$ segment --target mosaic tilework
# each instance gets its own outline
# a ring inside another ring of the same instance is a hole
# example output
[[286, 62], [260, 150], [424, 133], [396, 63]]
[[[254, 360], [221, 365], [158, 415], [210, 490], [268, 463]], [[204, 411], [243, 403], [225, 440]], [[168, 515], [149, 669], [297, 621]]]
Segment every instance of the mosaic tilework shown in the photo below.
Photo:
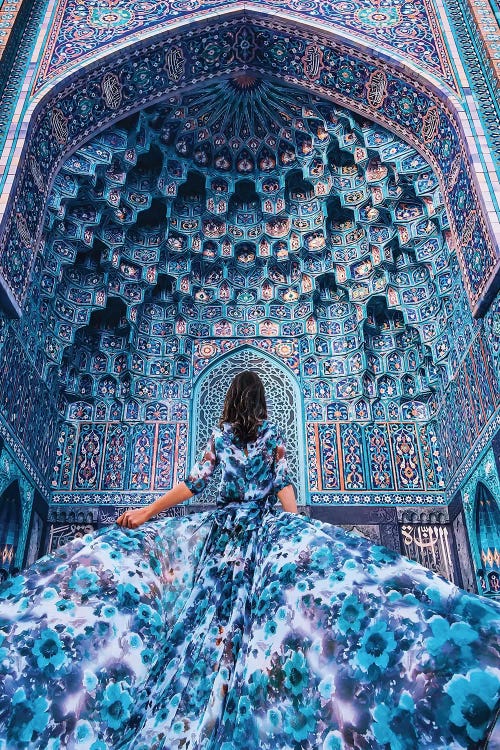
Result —
[[[99, 516], [100, 525], [106, 525], [114, 522], [124, 509], [129, 509], [150, 503], [162, 496], [163, 492], [124, 492], [100, 492], [94, 493], [54, 492], [51, 496], [51, 507], [49, 512], [52, 517], [65, 513], [67, 517], [76, 516], [80, 513], [92, 512]], [[170, 509], [159, 516], [182, 516], [194, 511], [186, 505], [181, 505]]]
[[[318, 445], [318, 451], [309, 452], [309, 473], [311, 492], [327, 492], [332, 490], [349, 491], [354, 496], [367, 490], [381, 491], [392, 490], [405, 492], [438, 491], [444, 489], [442, 458], [436, 440], [433, 445], [433, 472], [426, 471], [425, 443], [412, 423], [385, 423], [363, 425], [337, 422], [310, 426], [313, 445]], [[429, 422], [428, 430], [435, 433], [435, 425]]]
[[[433, 173], [417, 154], [386, 131], [335, 106], [247, 74], [231, 82], [205, 87], [204, 96], [178, 96], [97, 136], [66, 161], [53, 186], [47, 215], [44, 256], [36, 260], [34, 283], [21, 320], [10, 324], [23, 337], [43, 378], [57, 378], [62, 392], [59, 406], [68, 421], [61, 430], [51, 487], [99, 502], [133, 486], [139, 501], [185, 474], [190, 396], [194, 379], [220, 358], [246, 344], [279, 360], [300, 383], [305, 405], [309, 484], [315, 497], [375, 498], [377, 491], [393, 497], [440, 498], [455, 467], [449, 455], [458, 435], [465, 454], [492, 415], [497, 403], [487, 348], [468, 309], [456, 261], [448, 243], [447, 220]], [[440, 441], [440, 420], [449, 420], [456, 392], [466, 416]], [[210, 121], [214, 98], [224, 116], [226, 131]], [[249, 114], [238, 130], [231, 118], [242, 102]], [[421, 239], [417, 226], [432, 221], [432, 233]], [[264, 98], [272, 120], [262, 119]]]
[[430, 419], [439, 407], [439, 396], [464, 353], [474, 330], [456, 259], [448, 244], [448, 222], [435, 176], [417, 152], [384, 130], [318, 98], [248, 75], [208, 86], [200, 93], [179, 96], [111, 128], [84, 145], [65, 162], [56, 179], [49, 200], [43, 259], [36, 260], [34, 288], [17, 325], [44, 377], [55, 370], [69, 402], [67, 416], [71, 419], [146, 418], [143, 403], [161, 419], [187, 419], [179, 380], [187, 384], [215, 360], [246, 341], [276, 357], [305, 382], [306, 416], [311, 420], [335, 419], [335, 403], [352, 420]]
[[500, 535], [498, 521], [500, 514], [500, 478], [498, 472], [493, 451], [491, 447], [481, 458], [474, 470], [462, 488], [461, 495], [472, 553], [472, 557], [477, 580], [479, 593], [500, 593]]
[[[331, 491], [349, 492], [350, 502], [365, 502], [371, 491], [379, 492], [381, 498], [372, 502], [398, 502], [402, 491], [408, 491], [414, 502], [441, 502], [442, 487], [437, 477], [442, 471], [438, 446], [434, 446], [434, 462], [437, 472], [426, 473], [423, 443], [417, 437], [412, 423], [393, 423], [374, 425], [353, 425], [349, 423], [323, 423], [308, 426], [309, 480], [313, 502], [338, 502], [328, 497]], [[86, 497], [82, 502], [102, 503], [102, 497], [117, 498], [116, 494], [107, 491], [122, 488], [111, 486], [110, 474], [116, 484], [133, 491], [130, 502], [146, 501], [149, 492], [166, 489], [185, 474], [178, 469], [182, 457], [187, 457], [186, 423], [81, 423], [73, 425], [64, 424], [61, 429], [52, 482], [53, 491], [61, 498], [60, 490], [70, 491], [67, 502]], [[129, 433], [130, 440], [117, 443], [116, 437], [117, 430]], [[71, 471], [64, 470], [70, 453]], [[117, 465], [123, 474], [117, 480]], [[396, 491], [385, 494], [383, 489]], [[430, 492], [429, 498], [421, 492]], [[104, 455], [104, 463], [98, 459]]]
[[447, 476], [446, 466], [441, 453], [441, 447], [439, 443], [438, 431], [435, 423], [431, 422], [418, 427], [422, 464], [422, 470], [425, 476], [424, 480], [426, 485], [445, 489]]
[[319, 425], [317, 426], [321, 457], [319, 461], [317, 455], [315, 457], [317, 464], [320, 486], [311, 488], [315, 489], [336, 490], [340, 489], [340, 479], [339, 466], [336, 442], [337, 438], [335, 426], [327, 425]]
[[[43, 23], [43, 16], [46, 8], [45, 3], [34, 0], [23, 0], [17, 12], [15, 26], [11, 27], [1, 59], [0, 72], [0, 95], [2, 103], [0, 110], [0, 141], [3, 145], [10, 126], [14, 111], [19, 104], [25, 84], [31, 56]], [[6, 3], [3, 7], [8, 8], [10, 4]]]
[[0, 58], [4, 55], [7, 44], [12, 33], [15, 21], [21, 6], [21, 0], [14, 0], [13, 2], [7, 3], [3, 3], [0, 7]]
[[453, 34], [459, 47], [461, 61], [467, 72], [467, 76], [479, 107], [478, 112], [492, 149], [492, 155], [500, 165], [500, 135], [498, 127], [498, 121], [500, 114], [500, 80], [498, 69], [500, 46], [498, 39], [498, 22], [495, 18], [490, 3], [484, 3], [479, 0], [448, 0], [446, 5], [453, 27]]
[[25, 448], [14, 435], [9, 427], [4, 422], [3, 417], [0, 413], [0, 443], [4, 448], [4, 452], [9, 454], [8, 457], [9, 464], [16, 467], [15, 471], [24, 478], [27, 484], [36, 488], [45, 503], [49, 503], [49, 491], [47, 486], [46, 479], [39, 471]]
[[378, 424], [374, 425], [368, 425], [364, 427], [366, 449], [373, 488], [380, 491], [394, 489], [395, 485], [393, 474], [392, 454], [387, 425], [383, 424]]
[[472, 448], [455, 473], [450, 479], [447, 486], [447, 491], [448, 501], [453, 501], [454, 497], [478, 462], [486, 449], [492, 445], [497, 445], [496, 451], [498, 454], [498, 446], [500, 431], [500, 409], [497, 409], [495, 414], [481, 434], [477, 439]]
[[476, 27], [480, 37], [485, 56], [489, 64], [489, 69], [492, 73], [495, 79], [494, 90], [499, 91], [500, 87], [500, 42], [498, 36], [499, 25], [498, 16], [495, 17], [494, 8], [489, 4], [483, 3], [478, 0], [467, 0], [467, 4], [474, 19]]
[[168, 425], [160, 424], [158, 431], [158, 444], [156, 460], [156, 467], [154, 481], [154, 487], [158, 489], [168, 489], [173, 485], [175, 461], [175, 453], [177, 430], [177, 425], [172, 424]]
[[313, 492], [310, 498], [312, 506], [341, 506], [346, 507], [354, 505], [359, 506], [413, 506], [417, 503], [422, 506], [446, 504], [446, 498], [444, 495], [437, 493], [436, 494], [423, 492], [418, 494], [414, 493], [405, 494], [397, 493], [385, 493], [379, 491], [375, 492], [363, 492], [357, 493], [337, 492], [321, 493]]
[[496, 383], [500, 382], [500, 292], [494, 301], [485, 317], [485, 355], [489, 363], [490, 368], [493, 373], [497, 373]]
[[184, 475], [187, 451], [186, 424], [158, 422], [152, 423], [131, 423], [119, 422], [63, 423], [58, 438], [58, 448], [52, 474], [51, 486], [54, 490], [65, 490], [96, 494], [101, 491], [130, 490], [134, 492], [164, 490], [169, 488]]
[[[59, 487], [65, 489], [70, 489], [72, 481], [72, 471], [76, 446], [76, 439], [77, 427], [72, 424], [64, 424], [60, 429], [57, 439], [53, 471], [52, 487]], [[107, 469], [106, 478], [115, 471], [115, 461], [112, 453], [114, 446], [115, 436], [111, 433], [109, 442], [106, 448], [106, 454], [105, 461]]]
[[408, 425], [391, 425], [390, 430], [396, 466], [396, 483], [399, 490], [423, 489], [423, 482], [421, 464], [421, 459], [419, 455], [415, 432], [415, 425], [410, 424]]
[[52, 457], [54, 434], [57, 423], [57, 413], [47, 384], [43, 382], [30, 362], [22, 345], [12, 331], [8, 330], [5, 344], [0, 350], [0, 407], [3, 418], [30, 456], [38, 470], [47, 477]]
[[[403, 133], [422, 148], [447, 185], [444, 201], [451, 209], [451, 228], [456, 240], [468, 294], [474, 307], [481, 299], [481, 293], [495, 264], [495, 253], [487, 234], [468, 169], [466, 155], [462, 151], [453, 117], [447, 113], [440, 101], [427, 94], [412, 82], [383, 71], [346, 48], [329, 46], [309, 39], [304, 35], [291, 42], [290, 32], [275, 24], [254, 21], [252, 25], [236, 22], [221, 29], [175, 38], [165, 46], [154, 45], [146, 55], [145, 50], [102, 72], [101, 79], [77, 94], [77, 82], [63, 92], [40, 114], [35, 129], [38, 134], [21, 178], [17, 197], [12, 208], [9, 241], [2, 254], [1, 270], [18, 302], [22, 302], [27, 286], [26, 269], [31, 266], [47, 179], [39, 178], [52, 174], [63, 153], [94, 127], [114, 117], [139, 98], [144, 103], [172, 86], [187, 83], [193, 76], [199, 79], [217, 72], [229, 49], [233, 50], [228, 67], [255, 66], [306, 83], [310, 88], [330, 93], [352, 107], [362, 107], [397, 132]], [[212, 43], [210, 56], [204, 41], [209, 35]], [[313, 53], [313, 68], [309, 55]]]
[[[82, 6], [75, 0], [61, 0], [56, 11], [50, 36], [39, 69], [35, 90], [54, 77], [100, 52], [111, 49], [126, 40], [130, 42], [142, 37], [146, 31], [165, 29], [180, 20], [230, 7], [226, 0], [181, 0], [157, 2], [154, 6], [133, 0], [121, 0], [108, 7], [94, 0]], [[420, 67], [434, 74], [452, 86], [456, 85], [436, 14], [432, 2], [416, 0], [410, 4], [399, 1], [384, 5], [365, 0], [340, 5], [332, 1], [274, 0], [271, 9], [273, 13], [278, 9], [320, 24], [324, 24], [353, 33], [364, 41], [416, 63]], [[269, 3], [252, 2], [254, 9], [269, 9]]]
[[500, 395], [498, 371], [493, 363], [487, 336], [481, 331], [471, 346], [467, 355], [460, 365], [456, 377], [447, 389], [439, 419], [439, 440], [445, 454], [448, 473], [451, 479], [459, 469], [480, 435], [498, 412], [500, 404]]
[[201, 374], [215, 359], [239, 347], [244, 343], [272, 355], [289, 368], [292, 373], [299, 375], [300, 371], [299, 342], [294, 339], [282, 339], [271, 337], [256, 339], [206, 339], [194, 342], [193, 371], [195, 375]]
[[365, 466], [365, 460], [362, 431], [362, 426], [355, 424], [346, 425], [341, 423], [340, 428], [340, 442], [342, 449], [342, 454], [341, 458], [342, 462], [344, 479], [344, 487], [348, 490], [356, 490], [365, 489], [367, 482], [367, 474]]

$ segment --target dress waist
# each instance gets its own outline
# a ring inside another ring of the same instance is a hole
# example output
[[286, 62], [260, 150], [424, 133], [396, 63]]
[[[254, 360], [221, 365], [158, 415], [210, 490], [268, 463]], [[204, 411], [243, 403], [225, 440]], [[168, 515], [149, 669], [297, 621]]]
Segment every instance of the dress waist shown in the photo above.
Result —
[[269, 508], [274, 506], [277, 502], [277, 497], [273, 494], [269, 494], [261, 498], [255, 499], [256, 498], [248, 499], [237, 499], [229, 497], [219, 496], [219, 497], [216, 503], [216, 508], [218, 509], [222, 508], [227, 509], [230, 507], [251, 509], [252, 508]]

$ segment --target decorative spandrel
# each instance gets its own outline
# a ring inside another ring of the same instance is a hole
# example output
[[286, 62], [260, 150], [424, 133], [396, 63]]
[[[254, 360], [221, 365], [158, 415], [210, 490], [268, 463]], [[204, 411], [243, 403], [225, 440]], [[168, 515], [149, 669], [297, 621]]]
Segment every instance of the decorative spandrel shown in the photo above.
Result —
[[[45, 44], [35, 83], [35, 92], [54, 78], [65, 74], [84, 60], [90, 60], [125, 42], [131, 44], [151, 33], [161, 33], [181, 19], [191, 18], [197, 11], [201, 14], [228, 6], [227, 0], [213, 0], [195, 3], [190, 0], [178, 0], [174, 3], [161, 0], [153, 5], [141, 3], [137, 0], [116, 0], [111, 13], [107, 5], [91, 0], [83, 6], [76, 0], [66, 0], [58, 10], [58, 33], [52, 33]], [[411, 5], [411, 24], [404, 6], [386, 4], [381, 7], [370, 0], [359, 0], [355, 3], [338, 4], [329, 0], [312, 0], [304, 1], [275, 0], [271, 3], [258, 0], [255, 5], [265, 11], [266, 5], [276, 12], [291, 11], [313, 24], [330, 24], [350, 35], [354, 34], [362, 39], [362, 43], [383, 49], [389, 54], [402, 55], [454, 87], [455, 83], [449, 58], [441, 37], [439, 21], [432, 3], [416, 0]], [[102, 95], [110, 109], [118, 108], [123, 97], [122, 85], [117, 75], [109, 72], [101, 80]], [[165, 57], [165, 68], [171, 81], [176, 83], [184, 75], [186, 63], [182, 47], [174, 46]], [[317, 45], [308, 45], [303, 60], [305, 72], [310, 81], [318, 77], [324, 64], [323, 55]], [[387, 83], [387, 75], [381, 70], [371, 83], [372, 98], [376, 103], [383, 97]], [[258, 53], [248, 42], [253, 38], [249, 31], [238, 42], [247, 64], [254, 60]], [[215, 35], [212, 54], [223, 54], [224, 47], [219, 51]]]
[[[193, 420], [195, 428], [194, 437], [195, 453], [192, 460], [204, 449], [214, 425], [218, 424], [222, 413], [225, 396], [232, 380], [242, 370], [252, 370], [258, 373], [264, 384], [269, 420], [277, 423], [286, 440], [289, 471], [293, 483], [299, 492], [301, 485], [301, 464], [306, 458], [300, 455], [299, 422], [302, 409], [298, 400], [299, 396], [291, 378], [285, 374], [284, 370], [267, 358], [250, 349], [243, 349], [223, 359], [219, 364], [215, 364], [201, 379], [195, 394]], [[215, 503], [220, 479], [220, 467], [218, 467], [209, 486], [205, 491], [196, 497], [196, 503]]]

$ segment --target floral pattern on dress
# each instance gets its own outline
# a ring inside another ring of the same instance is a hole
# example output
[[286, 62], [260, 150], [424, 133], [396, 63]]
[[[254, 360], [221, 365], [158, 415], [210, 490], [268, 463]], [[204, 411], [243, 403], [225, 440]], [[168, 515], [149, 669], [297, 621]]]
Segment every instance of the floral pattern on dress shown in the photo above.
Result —
[[[0, 586], [0, 750], [27, 748], [109, 750], [339, 750], [343, 748], [407, 750], [484, 747], [499, 701], [499, 606], [492, 601], [465, 592], [416, 563], [340, 528], [281, 510], [274, 493], [286, 477], [286, 453], [275, 428], [266, 425], [259, 436], [269, 441], [268, 452], [244, 486], [236, 480], [215, 510], [150, 522], [135, 530], [109, 527], [70, 543]], [[259, 451], [229, 448], [231, 429], [215, 430], [210, 447], [189, 475], [192, 488], [200, 489], [218, 461], [223, 462], [223, 477], [242, 477]], [[254, 497], [258, 485], [266, 488], [264, 495]]]
[[290, 483], [287, 466], [285, 441], [275, 425], [266, 420], [259, 426], [256, 440], [245, 445], [238, 439], [229, 423], [223, 423], [222, 427], [214, 428], [201, 457], [191, 470], [185, 482], [194, 495], [205, 489], [217, 465], [222, 464], [222, 475], [220, 484], [218, 505], [236, 501], [242, 502], [261, 499], [272, 493], [276, 493]]

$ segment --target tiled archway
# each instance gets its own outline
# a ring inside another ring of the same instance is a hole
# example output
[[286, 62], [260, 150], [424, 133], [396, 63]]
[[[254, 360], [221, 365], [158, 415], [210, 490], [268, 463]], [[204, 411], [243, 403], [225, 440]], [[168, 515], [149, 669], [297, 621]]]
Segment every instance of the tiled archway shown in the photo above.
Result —
[[[284, 367], [266, 354], [251, 347], [242, 347], [227, 355], [214, 361], [213, 365], [200, 376], [195, 387], [192, 420], [194, 427], [192, 434], [192, 459], [203, 449], [214, 425], [218, 424], [227, 390], [234, 376], [244, 370], [252, 370], [258, 373], [264, 384], [269, 415], [269, 419], [278, 424], [286, 440], [290, 476], [299, 496], [299, 503], [305, 506], [305, 452], [302, 432], [303, 418], [302, 396], [292, 373], [286, 371]], [[218, 483], [214, 482], [195, 502], [214, 502]]]

